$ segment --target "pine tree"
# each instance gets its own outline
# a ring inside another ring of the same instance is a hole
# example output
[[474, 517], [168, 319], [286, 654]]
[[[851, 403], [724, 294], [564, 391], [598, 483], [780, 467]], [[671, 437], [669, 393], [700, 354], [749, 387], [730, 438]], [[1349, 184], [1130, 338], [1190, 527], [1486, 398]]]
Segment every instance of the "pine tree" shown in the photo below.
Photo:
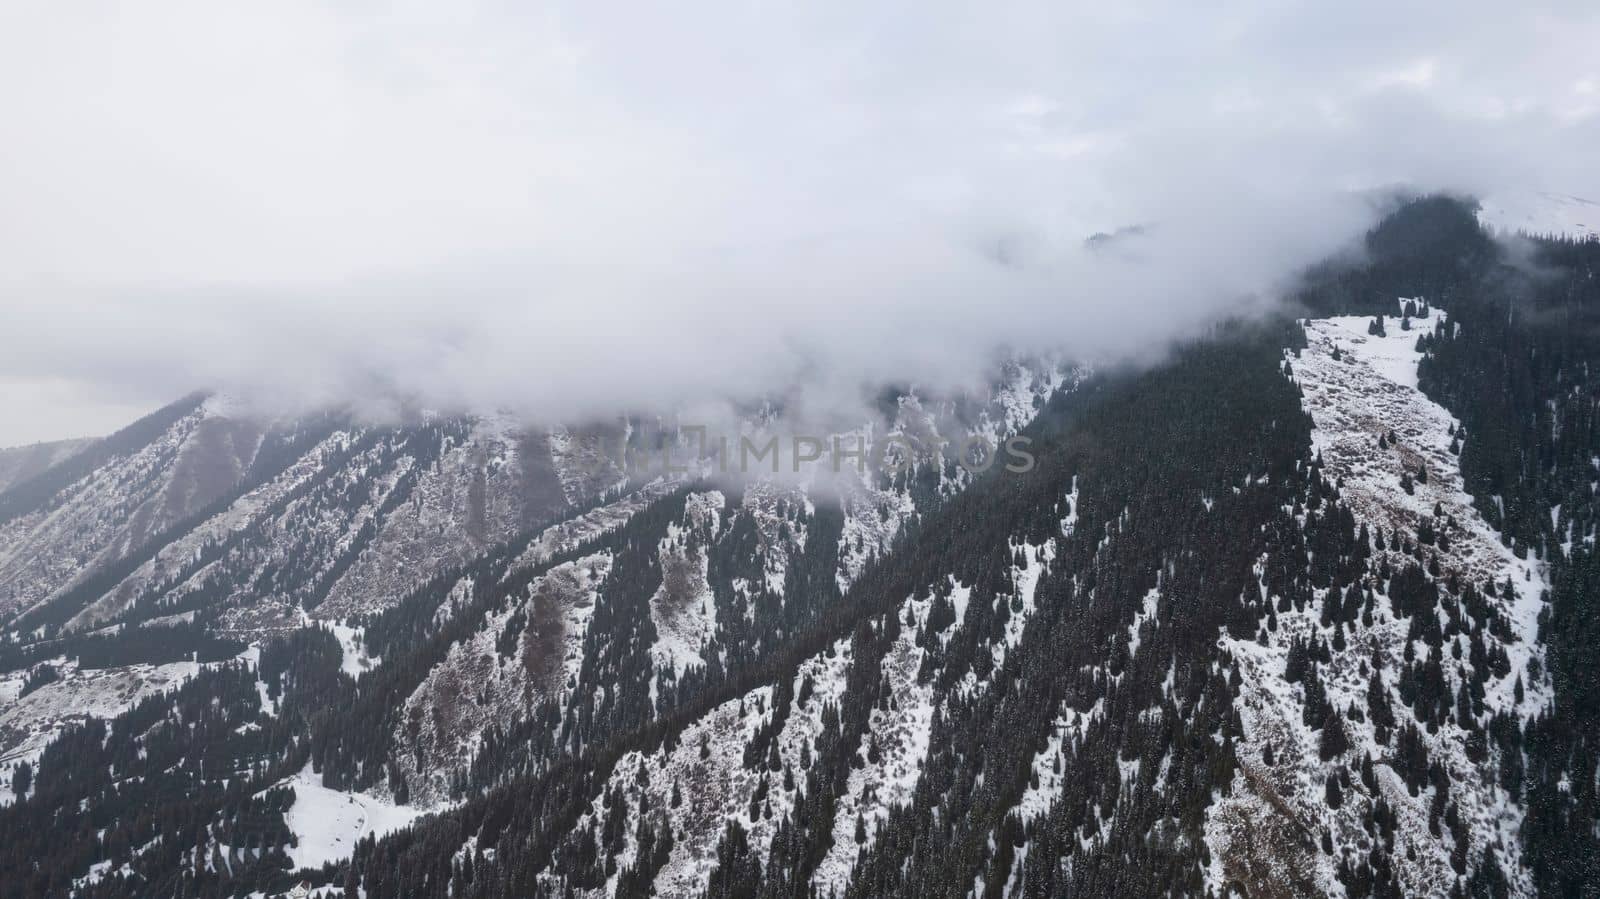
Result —
[[1327, 761], [1348, 751], [1349, 745], [1342, 716], [1335, 710], [1330, 710], [1324, 720], [1322, 725], [1319, 746], [1319, 755], [1322, 760]]

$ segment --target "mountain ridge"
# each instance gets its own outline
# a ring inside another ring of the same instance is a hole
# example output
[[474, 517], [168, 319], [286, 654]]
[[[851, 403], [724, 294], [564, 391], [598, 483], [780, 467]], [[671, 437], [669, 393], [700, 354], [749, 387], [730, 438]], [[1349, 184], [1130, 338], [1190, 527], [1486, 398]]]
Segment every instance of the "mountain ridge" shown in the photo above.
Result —
[[[1600, 722], [1587, 701], [1599, 437], [1590, 369], [1600, 243], [1532, 238], [1537, 270], [1501, 247], [1461, 200], [1426, 197], [1404, 204], [1366, 236], [1364, 258], [1313, 268], [1288, 311], [1222, 325], [1149, 368], [1101, 372], [1017, 364], [982, 398], [895, 397], [882, 432], [921, 447], [1026, 437], [1032, 467], [975, 471], [950, 447], [825, 485], [813, 476], [731, 478], [706, 459], [675, 476], [590, 466], [604, 436], [592, 428], [525, 434], [505, 419], [441, 417], [407, 427], [365, 427], [333, 416], [254, 428], [206, 423], [205, 399], [168, 410], [148, 445], [71, 480], [46, 468], [1, 527], [0, 584], [55, 578], [22, 594], [0, 647], [0, 757], [9, 782], [0, 802], [0, 895], [275, 895], [302, 879], [343, 895], [756, 896], [1569, 895], [1598, 884], [1592, 801]], [[618, 429], [641, 450], [691, 445], [672, 424], [631, 420]], [[228, 465], [182, 463], [202, 445]], [[51, 846], [43, 835], [65, 826], [80, 837]], [[321, 814], [342, 796], [363, 814]], [[750, 420], [739, 433], [771, 435], [771, 420]]]

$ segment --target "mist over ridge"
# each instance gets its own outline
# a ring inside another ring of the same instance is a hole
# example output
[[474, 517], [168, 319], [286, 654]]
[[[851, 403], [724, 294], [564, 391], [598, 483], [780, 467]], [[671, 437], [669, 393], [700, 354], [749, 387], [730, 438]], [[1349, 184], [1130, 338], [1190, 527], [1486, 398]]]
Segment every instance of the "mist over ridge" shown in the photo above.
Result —
[[1350, 245], [1382, 210], [1373, 197], [1393, 187], [1484, 196], [1544, 190], [1595, 197], [1596, 75], [1578, 51], [1600, 36], [1593, 8], [1557, 2], [1533, 14], [1482, 3], [1453, 17], [1364, 3], [1320, 11], [1243, 2], [1219, 13], [1141, 3], [1111, 11], [1025, 2], [980, 15], [954, 5], [898, 12], [837, 4], [632, 11], [623, 18], [568, 4], [326, 9], [306, 2], [241, 13], [191, 3], [99, 19], [25, 2], [5, 12], [0, 100], [11, 113], [0, 191], [11, 199], [0, 213], [0, 386], [19, 413], [0, 445], [100, 432], [197, 387], [290, 409], [352, 403], [380, 417], [409, 405], [458, 410], [504, 409], [543, 422], [805, 391], [816, 406], [851, 407], [876, 384], [915, 383], [942, 390], [978, 385], [1003, 353], [1054, 353], [1095, 362], [1148, 358], [1220, 318], [1266, 307], [1302, 267]]

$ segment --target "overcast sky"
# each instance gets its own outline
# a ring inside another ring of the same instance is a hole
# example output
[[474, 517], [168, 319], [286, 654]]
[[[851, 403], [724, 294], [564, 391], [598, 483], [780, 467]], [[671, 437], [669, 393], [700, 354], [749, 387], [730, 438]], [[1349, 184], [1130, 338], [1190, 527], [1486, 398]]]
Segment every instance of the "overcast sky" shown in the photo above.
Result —
[[[1350, 240], [1373, 214], [1365, 191], [1394, 184], [1486, 194], [1551, 190], [1600, 198], [1600, 4], [1466, 2], [976, 3], [743, 2], [739, 3], [93, 3], [11, 0], [0, 6], [0, 445], [105, 432], [194, 388], [215, 387], [291, 405], [335, 401], [510, 409], [551, 419], [811, 383], [841, 388], [885, 378], [965, 384], [1000, 345], [1105, 358], [1156, 353], [1172, 336], [1268, 298], [1294, 269]], [[1146, 224], [1147, 236], [1111, 253], [1084, 250], [1087, 234]]]

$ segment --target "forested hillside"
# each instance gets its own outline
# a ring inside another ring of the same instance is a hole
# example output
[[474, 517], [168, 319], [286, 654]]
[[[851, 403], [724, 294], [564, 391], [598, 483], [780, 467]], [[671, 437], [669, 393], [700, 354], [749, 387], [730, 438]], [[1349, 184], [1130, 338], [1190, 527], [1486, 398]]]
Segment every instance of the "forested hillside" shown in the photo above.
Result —
[[[737, 477], [708, 462], [659, 478], [592, 463], [610, 437], [647, 452], [686, 444], [663, 419], [531, 431], [502, 418], [439, 418], [377, 428], [344, 413], [258, 423], [199, 395], [43, 466], [0, 494], [0, 896], [276, 896], [304, 880], [327, 896], [459, 896], [1414, 896], [1600, 895], [1600, 624], [1600, 519], [1600, 241], [1491, 236], [1464, 201], [1436, 197], [1400, 202], [1355, 252], [1316, 267], [1272, 315], [1221, 324], [1149, 366], [1092, 372], [1051, 361], [1013, 360], [983, 395], [940, 397], [890, 389], [861, 431], [929, 449], [903, 470]], [[1023, 438], [1032, 466], [973, 468], [956, 449], [967, 436]]]

